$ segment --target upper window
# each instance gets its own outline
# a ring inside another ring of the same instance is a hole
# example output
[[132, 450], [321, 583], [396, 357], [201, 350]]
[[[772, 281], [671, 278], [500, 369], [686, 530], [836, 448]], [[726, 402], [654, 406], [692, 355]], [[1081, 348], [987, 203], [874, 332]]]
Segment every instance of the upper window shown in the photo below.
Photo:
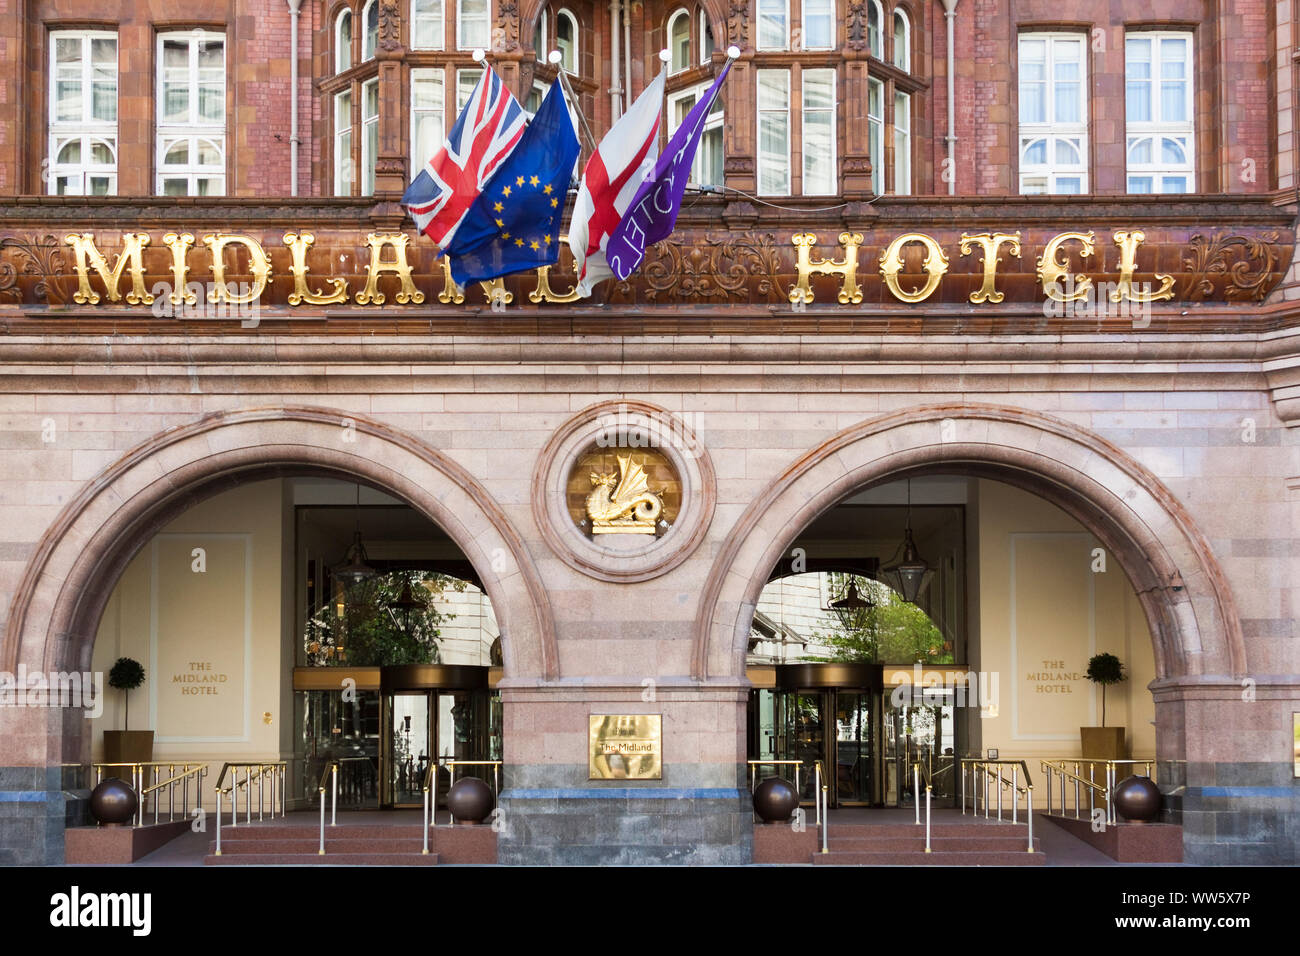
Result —
[[1146, 32], [1129, 35], [1126, 39], [1126, 110], [1127, 188], [1131, 193], [1185, 193], [1195, 191], [1192, 71], [1192, 37], [1190, 33]]
[[363, 60], [368, 60], [375, 57], [378, 32], [378, 5], [376, 0], [368, 0], [362, 12], [362, 18], [364, 27], [363, 44]]
[[788, 70], [757, 70], [758, 141], [758, 159], [757, 168], [759, 194], [788, 195], [790, 191], [790, 118], [789, 114], [790, 74]]
[[538, 18], [534, 33], [533, 45], [537, 62], [547, 62], [547, 56], [548, 52], [546, 39], [547, 35], [547, 14], [544, 8], [539, 11]]
[[49, 193], [59, 195], [116, 195], [118, 58], [116, 33], [95, 31], [51, 33], [49, 153]]
[[485, 49], [489, 47], [489, 0], [457, 0], [457, 47], [462, 50]]
[[883, 10], [878, 0], [868, 0], [867, 13], [868, 46], [870, 55], [883, 60]]
[[1082, 34], [1024, 33], [1019, 38], [1019, 131], [1020, 187], [1022, 193], [1053, 193], [1074, 194], [1087, 192], [1087, 132], [1085, 40]]
[[785, 50], [789, 48], [789, 0], [758, 0], [758, 30], [756, 46], [758, 50]]
[[668, 47], [670, 52], [670, 72], [674, 73], [686, 70], [692, 65], [690, 53], [691, 42], [690, 33], [690, 15], [686, 10], [680, 9], [670, 16], [667, 30], [669, 41]]
[[361, 129], [362, 195], [373, 195], [375, 186], [375, 170], [378, 147], [379, 83], [376, 77], [362, 85], [362, 125]]
[[911, 95], [895, 90], [894, 99], [894, 192], [900, 195], [911, 194]]
[[700, 59], [702, 64], [710, 61], [715, 48], [715, 43], [712, 31], [705, 11], [701, 8], [699, 15]]
[[335, 20], [334, 43], [334, 59], [335, 73], [342, 73], [352, 66], [352, 11], [345, 9], [340, 12]]
[[803, 194], [808, 195], [830, 195], [836, 192], [835, 74], [835, 69], [805, 69], [801, 71], [802, 93], [802, 124]]
[[910, 41], [910, 23], [904, 10], [896, 9], [893, 15], [893, 63], [895, 67], [906, 72], [910, 72]]
[[882, 194], [884, 190], [884, 165], [885, 85], [880, 79], [868, 76], [868, 122], [869, 156], [872, 169], [872, 187], [875, 194]]
[[[702, 129], [700, 142], [691, 171], [689, 182], [698, 185], [721, 185], [723, 181], [723, 127], [724, 113], [722, 97], [718, 96], [714, 100]], [[669, 94], [667, 103], [669, 123], [668, 136], [673, 135], [699, 100], [708, 92], [712, 83], [705, 83]]]
[[223, 195], [225, 191], [225, 38], [223, 34], [195, 30], [160, 33], [158, 37], [157, 176], [157, 191], [164, 195]]
[[445, 111], [444, 74], [442, 68], [434, 69], [412, 69], [411, 74], [411, 129], [410, 140], [412, 153], [410, 168], [413, 174], [424, 167], [444, 143], [444, 121]]
[[561, 64], [565, 71], [572, 74], [577, 72], [578, 54], [578, 31], [576, 18], [569, 10], [561, 9], [556, 16], [556, 39], [557, 47], [561, 54]]
[[411, 0], [411, 44], [413, 49], [440, 50], [444, 48], [444, 15], [443, 0]]
[[352, 132], [352, 96], [350, 88], [336, 94], [334, 101], [335, 132], [334, 151], [334, 195], [339, 196], [348, 196], [352, 195], [353, 179]]
[[835, 0], [803, 0], [802, 13], [803, 47], [809, 50], [831, 49], [834, 45], [835, 27], [834, 16]]

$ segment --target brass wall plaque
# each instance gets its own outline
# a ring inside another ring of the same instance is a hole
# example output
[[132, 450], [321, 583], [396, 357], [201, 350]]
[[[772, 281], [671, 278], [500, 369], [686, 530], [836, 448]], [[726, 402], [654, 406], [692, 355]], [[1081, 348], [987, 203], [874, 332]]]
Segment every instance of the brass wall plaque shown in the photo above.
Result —
[[661, 715], [589, 715], [589, 779], [662, 779]]

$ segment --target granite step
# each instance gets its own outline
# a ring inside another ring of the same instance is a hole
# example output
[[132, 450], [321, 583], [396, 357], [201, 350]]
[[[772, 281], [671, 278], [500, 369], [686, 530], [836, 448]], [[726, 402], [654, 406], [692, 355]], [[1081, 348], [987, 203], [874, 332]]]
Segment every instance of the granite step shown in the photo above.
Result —
[[223, 839], [223, 856], [208, 855], [204, 860], [204, 865], [321, 866], [429, 866], [438, 864], [439, 856], [435, 852], [425, 855], [418, 852], [410, 853], [336, 853], [328, 852], [322, 856], [314, 851], [310, 853], [292, 852], [282, 853], [270, 852], [227, 854]]
[[812, 861], [815, 865], [921, 866], [930, 865], [959, 866], [1046, 866], [1046, 857], [1042, 852], [1028, 853], [1024, 848], [1018, 852], [1006, 851], [949, 851], [925, 853], [920, 852], [872, 851], [844, 851], [814, 854]]

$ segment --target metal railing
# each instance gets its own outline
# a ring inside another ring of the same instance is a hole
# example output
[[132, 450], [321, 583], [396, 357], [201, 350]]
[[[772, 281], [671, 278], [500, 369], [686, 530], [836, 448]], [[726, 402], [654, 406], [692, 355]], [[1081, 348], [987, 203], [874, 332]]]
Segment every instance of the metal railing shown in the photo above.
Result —
[[[1026, 801], [1026, 820], [1028, 831], [1028, 852], [1033, 853], [1033, 786], [1027, 766], [1023, 760], [991, 760], [980, 758], [961, 758], [960, 795], [961, 812], [965, 816], [967, 804], [966, 795], [971, 794], [973, 815], [978, 815], [981, 802], [981, 783], [982, 787], [982, 802], [985, 819], [989, 819], [991, 799], [989, 791], [992, 787], [996, 793], [996, 819], [1002, 823], [1003, 807], [1003, 794], [1005, 790], [1011, 790], [1011, 823], [1018, 824], [1019, 797], [1023, 795]], [[1010, 779], [1004, 776], [1004, 768], [1011, 769]], [[968, 770], [972, 789], [967, 788]]]
[[[1067, 815], [1066, 798], [1068, 785], [1073, 782], [1075, 818], [1081, 818], [1083, 792], [1087, 794], [1089, 818], [1095, 813], [1099, 796], [1105, 811], [1106, 824], [1118, 823], [1112, 796], [1117, 785], [1119, 768], [1143, 766], [1143, 775], [1153, 778], [1152, 769], [1158, 762], [1153, 758], [1107, 760], [1080, 758], [1045, 758], [1040, 761], [1041, 768], [1046, 774], [1046, 813], [1052, 811], [1053, 777], [1059, 778], [1059, 807], [1061, 816]], [[1098, 768], [1102, 768], [1104, 784], [1096, 781]]]
[[[96, 763], [92, 765], [95, 775], [96, 787], [105, 777], [105, 771], [129, 767], [131, 787], [139, 797], [135, 825], [143, 827], [148, 798], [153, 795], [154, 824], [159, 824], [164, 791], [168, 805], [167, 822], [173, 822], [176, 804], [176, 788], [181, 788], [181, 813], [183, 818], [202, 811], [202, 781], [209, 771], [207, 763], [188, 761], [149, 762]], [[194, 806], [190, 807], [189, 787], [194, 782]], [[159, 779], [166, 767], [167, 778]], [[110, 773], [110, 777], [119, 775]]]
[[[266, 780], [270, 781], [270, 811], [273, 820], [278, 807], [280, 817], [285, 817], [285, 783], [287, 775], [287, 761], [276, 762], [248, 762], [224, 763], [215, 785], [216, 823], [216, 844], [215, 855], [221, 856], [222, 808], [223, 795], [230, 794], [231, 826], [238, 827], [238, 790], [244, 790], [246, 810], [246, 824], [252, 824], [252, 789], [255, 784], [258, 792], [258, 820], [264, 820], [266, 809], [264, 795]], [[226, 783], [228, 773], [231, 781]]]
[[[926, 768], [925, 805], [925, 853], [931, 853], [931, 803], [932, 781], [929, 775], [929, 767]], [[923, 764], [917, 760], [913, 765], [915, 803], [916, 813], [916, 824], [920, 826], [920, 788]]]
[[326, 779], [330, 779], [331, 799], [331, 817], [330, 826], [336, 826], [337, 795], [339, 763], [339, 759], [328, 759], [324, 765], [318, 787], [320, 819], [318, 855], [325, 855], [325, 807]]

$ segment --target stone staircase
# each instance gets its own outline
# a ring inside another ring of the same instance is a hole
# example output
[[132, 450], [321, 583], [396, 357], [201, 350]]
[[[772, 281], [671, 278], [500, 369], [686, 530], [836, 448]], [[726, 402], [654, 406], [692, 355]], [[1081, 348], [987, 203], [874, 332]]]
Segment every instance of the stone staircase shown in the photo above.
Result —
[[1034, 840], [1035, 853], [1028, 853], [1026, 826], [1009, 824], [946, 823], [933, 825], [931, 833], [931, 853], [925, 853], [924, 829], [888, 824], [831, 824], [827, 842], [828, 853], [814, 852], [812, 862], [818, 865], [863, 865], [1035, 866], [1047, 864], [1037, 836]]
[[215, 840], [209, 842], [205, 865], [427, 866], [442, 863], [496, 863], [496, 836], [489, 826], [436, 827], [430, 830], [430, 853], [423, 854], [420, 824], [342, 824], [325, 828], [325, 855], [319, 854], [319, 829], [310, 826], [265, 822], [222, 828], [222, 855], [217, 857]]

